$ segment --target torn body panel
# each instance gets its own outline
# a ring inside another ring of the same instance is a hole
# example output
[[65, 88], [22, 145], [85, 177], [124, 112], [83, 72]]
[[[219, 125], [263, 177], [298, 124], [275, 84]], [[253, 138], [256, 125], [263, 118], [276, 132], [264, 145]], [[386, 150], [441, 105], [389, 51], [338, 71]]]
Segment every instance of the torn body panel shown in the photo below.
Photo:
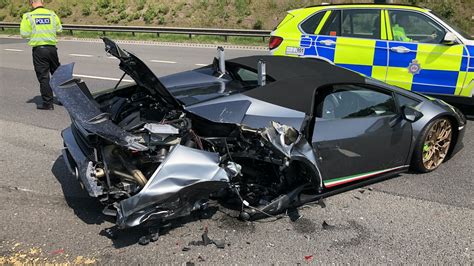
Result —
[[220, 162], [218, 154], [177, 145], [172, 150], [164, 161], [151, 176], [148, 182], [139, 193], [118, 203], [118, 213], [117, 224], [120, 228], [131, 227], [138, 225], [151, 218], [164, 220], [186, 215], [192, 211], [199, 208], [201, 203], [205, 202], [211, 194], [215, 193], [229, 185], [229, 177], [224, 169], [219, 166]]

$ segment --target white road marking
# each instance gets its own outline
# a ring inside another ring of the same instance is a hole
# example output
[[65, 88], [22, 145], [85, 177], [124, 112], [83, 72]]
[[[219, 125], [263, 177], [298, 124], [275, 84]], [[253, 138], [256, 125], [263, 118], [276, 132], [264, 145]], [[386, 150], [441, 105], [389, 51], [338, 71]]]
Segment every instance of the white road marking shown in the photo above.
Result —
[[197, 66], [206, 66], [210, 64], [204, 64], [198, 63], [194, 65]]
[[93, 57], [93, 55], [81, 54], [69, 54], [70, 56], [79, 57]]
[[150, 60], [150, 62], [159, 63], [174, 64], [178, 62], [172, 61], [157, 60]]
[[[105, 80], [114, 81], [118, 81], [121, 79], [115, 78], [103, 77], [97, 76], [85, 75], [77, 74], [72, 75], [75, 77], [86, 78], [94, 79]], [[132, 80], [128, 79], [124, 79], [121, 81], [126, 82], [135, 82]]]
[[4, 49], [5, 51], [18, 52], [22, 52], [25, 50], [15, 49]]

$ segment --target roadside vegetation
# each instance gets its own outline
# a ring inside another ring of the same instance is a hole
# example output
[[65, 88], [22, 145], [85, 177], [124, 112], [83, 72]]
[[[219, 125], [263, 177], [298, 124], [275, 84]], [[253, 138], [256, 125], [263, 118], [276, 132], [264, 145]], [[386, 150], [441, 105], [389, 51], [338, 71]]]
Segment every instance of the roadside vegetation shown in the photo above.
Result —
[[[193, 27], [228, 28], [265, 29], [273, 29], [286, 14], [287, 10], [313, 5], [321, 4], [321, 2], [348, 3], [369, 2], [365, 0], [218, 0], [175, 0], [171, 1], [159, 0], [45, 0], [49, 8], [54, 9], [62, 19], [63, 23], [72, 24], [105, 25], [135, 25], [158, 26]], [[429, 8], [474, 36], [474, 7], [473, 0], [395, 0], [396, 3], [411, 4]], [[22, 0], [0, 0], [0, 21], [19, 22], [21, 15], [29, 10], [28, 1]], [[246, 38], [252, 43], [261, 44], [261, 39]], [[203, 37], [190, 39], [196, 41], [216, 37]], [[189, 41], [186, 36], [171, 36], [170, 38], [183, 38]], [[135, 38], [142, 36], [138, 34], [129, 38]], [[77, 33], [78, 37], [83, 36], [83, 33]], [[147, 38], [156, 39], [156, 35]], [[165, 41], [165, 36], [159, 36]]]

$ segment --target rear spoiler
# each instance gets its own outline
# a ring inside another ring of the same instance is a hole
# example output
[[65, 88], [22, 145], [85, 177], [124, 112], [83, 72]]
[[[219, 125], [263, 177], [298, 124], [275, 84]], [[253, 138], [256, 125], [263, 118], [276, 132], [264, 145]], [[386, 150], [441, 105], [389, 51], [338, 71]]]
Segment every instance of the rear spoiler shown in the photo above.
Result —
[[102, 112], [99, 108], [98, 104], [93, 98], [85, 83], [79, 79], [73, 78], [74, 63], [65, 65], [61, 65], [55, 72], [50, 81], [51, 88], [56, 96], [66, 109], [74, 122], [87, 131], [91, 133], [99, 136], [118, 145], [137, 151], [146, 151], [148, 148], [140, 143], [141, 139], [127, 132], [114, 123], [109, 118], [109, 114]]

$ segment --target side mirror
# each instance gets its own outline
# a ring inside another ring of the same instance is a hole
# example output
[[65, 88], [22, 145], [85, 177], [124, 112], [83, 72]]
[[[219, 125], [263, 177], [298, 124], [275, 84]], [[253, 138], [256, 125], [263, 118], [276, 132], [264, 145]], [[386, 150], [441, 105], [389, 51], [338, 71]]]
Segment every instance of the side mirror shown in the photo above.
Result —
[[423, 114], [417, 110], [413, 107], [409, 106], [403, 106], [402, 108], [402, 112], [404, 119], [410, 122], [415, 122], [421, 118], [422, 116], [423, 118]]
[[453, 45], [458, 43], [458, 40], [456, 36], [451, 32], [447, 32], [445, 35], [443, 40], [442, 43], [446, 45]]

